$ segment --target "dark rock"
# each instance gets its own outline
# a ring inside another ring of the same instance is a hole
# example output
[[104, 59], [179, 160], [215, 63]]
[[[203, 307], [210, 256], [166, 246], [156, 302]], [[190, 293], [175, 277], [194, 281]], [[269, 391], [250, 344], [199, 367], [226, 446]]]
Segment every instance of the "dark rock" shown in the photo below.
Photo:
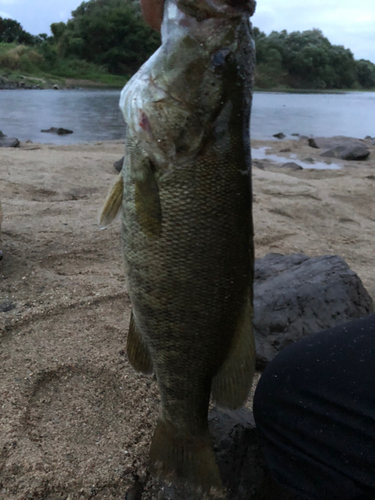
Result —
[[20, 143], [18, 139], [16, 138], [10, 138], [3, 134], [4, 133], [0, 131], [0, 147], [6, 148], [17, 147], [18, 147]]
[[368, 136], [365, 137], [365, 140], [371, 140], [375, 139], [375, 138], [372, 137], [368, 135]]
[[273, 137], [280, 139], [284, 139], [286, 137], [284, 133], [280, 132], [281, 133], [274, 134]]
[[301, 161], [308, 163], [313, 164], [315, 163], [313, 158], [309, 157], [304, 159]]
[[265, 168], [266, 160], [259, 160], [255, 159], [253, 160], [252, 161], [252, 165], [258, 168], [258, 169], [265, 170]]
[[18, 82], [10, 80], [4, 77], [0, 77], [0, 89], [14, 89], [19, 87]]
[[221, 411], [214, 409], [210, 412], [209, 419], [210, 431], [213, 438], [215, 453], [223, 482], [229, 491], [227, 496], [228, 500], [234, 499], [239, 500], [253, 498], [254, 494], [262, 484], [264, 480], [264, 470], [265, 466], [261, 455], [254, 422], [252, 414], [249, 410], [243, 409], [236, 411], [225, 410]]
[[257, 368], [262, 369], [281, 350], [292, 342], [317, 332], [369, 314], [373, 309], [373, 302], [356, 273], [352, 271], [340, 256], [326, 256], [311, 258], [301, 254], [294, 254], [285, 256], [278, 254], [269, 254], [263, 258], [256, 261], [254, 281], [254, 328], [257, 351]]
[[72, 131], [67, 129], [61, 128], [52, 127], [49, 129], [45, 129], [41, 130], [41, 132], [46, 133], [51, 133], [59, 135], [66, 135], [71, 134], [74, 132]]
[[346, 160], [359, 161], [363, 161], [367, 159], [370, 155], [370, 151], [364, 146], [337, 146], [336, 148], [328, 150], [320, 154], [321, 157], [336, 158]]
[[272, 479], [263, 458], [252, 413], [249, 409], [242, 409], [234, 411], [214, 408], [209, 412], [209, 425], [217, 461], [223, 482], [227, 490], [226, 500], [284, 500], [291, 499], [290, 494], [283, 488], [275, 483]]
[[285, 149], [281, 149], [280, 152], [291, 152], [291, 148], [283, 148]]
[[121, 172], [123, 166], [124, 158], [123, 156], [121, 159], [115, 162], [114, 163], [113, 165], [115, 169], [117, 172]]
[[343, 136], [334, 136], [329, 138], [321, 137], [309, 138], [308, 141], [309, 146], [314, 148], [321, 149], [332, 149], [339, 146], [364, 146], [364, 141], [354, 138]]
[[6, 302], [0, 303], [0, 313], [8, 312], [16, 308], [16, 306], [13, 302], [7, 301]]
[[349, 146], [347, 145], [363, 146], [364, 142], [360, 139], [356, 139], [353, 137], [346, 137], [343, 135], [336, 135], [332, 137], [310, 137], [308, 140], [309, 145], [313, 148], [322, 149], [332, 149], [338, 146]]
[[320, 137], [307, 139], [310, 147], [326, 150], [319, 156], [343, 159], [344, 160], [363, 160], [367, 159], [370, 153], [366, 146], [365, 142], [359, 139], [342, 136], [335, 136], [331, 138], [324, 138]]
[[291, 135], [297, 137], [301, 135], [298, 133], [292, 133]]
[[302, 167], [294, 162], [288, 162], [281, 165], [280, 168], [283, 168], [295, 171], [299, 170], [303, 170], [303, 167]]
[[142, 496], [144, 489], [144, 484], [139, 480], [139, 476], [134, 479], [134, 483], [133, 485], [127, 492], [125, 496], [125, 500], [142, 500]]
[[59, 90], [59, 86], [56, 84], [54, 85], [53, 86], [54, 91], [55, 90]]

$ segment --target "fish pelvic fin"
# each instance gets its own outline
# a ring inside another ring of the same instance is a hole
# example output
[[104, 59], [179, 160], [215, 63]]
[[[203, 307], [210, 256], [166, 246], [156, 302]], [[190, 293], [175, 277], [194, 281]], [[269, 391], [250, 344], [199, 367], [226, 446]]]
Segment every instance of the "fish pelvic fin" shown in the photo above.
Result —
[[238, 321], [231, 348], [227, 358], [224, 362], [219, 371], [212, 381], [212, 398], [217, 405], [225, 408], [234, 409], [240, 408], [245, 402], [251, 389], [255, 368], [255, 344], [252, 326], [252, 315], [251, 296], [249, 291], [246, 302]]
[[99, 225], [100, 229], [103, 229], [109, 225], [117, 216], [120, 210], [122, 204], [124, 184], [122, 173], [120, 173], [117, 178], [114, 184], [110, 190], [104, 203], [99, 219]]
[[156, 238], [160, 236], [162, 229], [162, 214], [158, 183], [156, 179], [154, 165], [147, 156], [138, 166], [137, 173], [135, 180], [135, 204], [137, 220], [143, 232], [150, 238]]
[[133, 313], [132, 311], [131, 315], [127, 340], [127, 353], [129, 361], [135, 370], [144, 374], [151, 374], [153, 371], [153, 365], [151, 357], [148, 349], [146, 345], [143, 341], [141, 334], [138, 329], [135, 322]]
[[206, 434], [198, 436], [184, 435], [171, 424], [162, 420], [158, 422], [152, 441], [150, 453], [150, 468], [152, 473], [162, 479], [170, 481], [175, 484], [183, 486], [193, 487], [200, 491], [203, 495], [198, 498], [225, 498], [224, 490], [212, 446], [208, 430]]

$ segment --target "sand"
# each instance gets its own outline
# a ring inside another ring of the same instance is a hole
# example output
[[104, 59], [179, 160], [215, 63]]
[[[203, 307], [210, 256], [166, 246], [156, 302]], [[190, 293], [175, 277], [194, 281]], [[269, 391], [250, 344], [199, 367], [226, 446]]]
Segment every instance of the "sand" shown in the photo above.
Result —
[[[130, 306], [124, 283], [119, 242], [119, 220], [103, 232], [97, 229], [97, 216], [108, 189], [116, 175], [112, 164], [123, 155], [122, 141], [66, 146], [23, 144], [18, 149], [0, 149], [0, 197], [3, 209], [2, 242], [4, 257], [0, 264], [0, 500], [49, 499], [124, 499], [128, 489], [136, 479], [145, 477], [149, 444], [159, 409], [159, 396], [154, 378], [136, 375], [126, 360], [125, 345]], [[291, 253], [300, 251], [310, 256], [338, 254], [357, 272], [371, 295], [375, 298], [375, 146], [368, 162], [340, 162], [343, 168], [338, 171], [322, 170], [285, 171], [267, 161], [265, 170], [253, 167], [256, 257], [261, 257], [270, 252]], [[299, 141], [262, 142], [254, 140], [253, 147], [266, 147], [288, 159], [294, 153], [300, 158], [317, 157], [318, 152]]]

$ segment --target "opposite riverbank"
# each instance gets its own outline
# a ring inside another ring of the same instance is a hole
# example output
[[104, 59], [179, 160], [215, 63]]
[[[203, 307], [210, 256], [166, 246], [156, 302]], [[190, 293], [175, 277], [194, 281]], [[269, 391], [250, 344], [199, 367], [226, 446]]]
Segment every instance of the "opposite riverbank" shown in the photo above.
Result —
[[98, 80], [85, 78], [67, 78], [50, 75], [42, 76], [34, 76], [26, 74], [18, 75], [11, 75], [7, 74], [0, 75], [0, 90], [5, 90], [26, 89], [30, 90], [57, 89], [55, 90], [64, 89], [89, 88], [106, 88], [121, 89], [125, 84], [128, 78], [111, 75], [106, 75], [107, 78], [104, 77]]
[[[113, 75], [102, 75], [96, 79], [63, 77], [48, 75], [43, 77], [24, 74], [25, 75], [3, 74], [0, 73], [0, 90], [29, 89], [27, 90], [60, 89], [95, 88], [122, 89], [129, 78]], [[279, 85], [279, 86], [267, 88], [254, 87], [254, 91], [268, 93], [268, 92], [275, 93], [306, 94], [332, 94], [356, 92], [374, 92], [375, 88], [371, 89], [328, 89], [324, 90], [320, 89], [298, 89], [285, 85]]]

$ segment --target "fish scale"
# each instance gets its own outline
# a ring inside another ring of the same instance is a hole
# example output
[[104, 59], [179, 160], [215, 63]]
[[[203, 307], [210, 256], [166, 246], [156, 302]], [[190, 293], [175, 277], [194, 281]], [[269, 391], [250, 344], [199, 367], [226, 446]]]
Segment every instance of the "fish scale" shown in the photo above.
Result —
[[122, 198], [122, 243], [127, 287], [133, 308], [127, 343], [128, 359], [136, 369], [145, 373], [155, 371], [161, 395], [161, 413], [152, 442], [150, 455], [152, 468], [160, 475], [197, 485], [207, 491], [213, 486], [221, 490], [221, 482], [210, 441], [207, 418], [210, 396], [221, 406], [236, 408], [244, 403], [251, 387], [255, 358], [252, 324], [253, 236], [249, 128], [254, 51], [248, 17], [253, 3], [241, 3], [241, 10], [223, 2], [207, 3], [202, 0], [167, 0], [162, 31], [162, 46], [127, 84], [123, 91], [120, 103], [128, 126], [123, 171], [105, 204], [102, 220], [106, 223], [111, 220], [120, 204], [117, 198]]

